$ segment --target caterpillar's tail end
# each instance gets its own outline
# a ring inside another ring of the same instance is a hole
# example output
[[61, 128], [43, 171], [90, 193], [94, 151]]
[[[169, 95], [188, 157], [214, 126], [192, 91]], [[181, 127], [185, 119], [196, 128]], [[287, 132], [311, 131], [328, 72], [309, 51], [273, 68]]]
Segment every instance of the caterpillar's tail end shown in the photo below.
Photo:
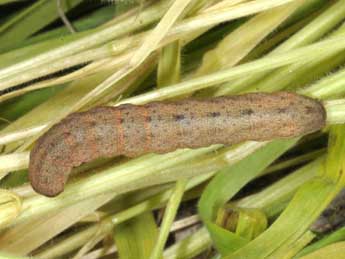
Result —
[[58, 171], [56, 174], [52, 174], [50, 169], [49, 173], [45, 172], [45, 167], [41, 165], [45, 162], [35, 157], [36, 151], [34, 147], [30, 155], [29, 169], [28, 172], [29, 180], [34, 191], [42, 195], [49, 197], [54, 197], [63, 192], [64, 188], [64, 179], [56, 179], [56, 177], [63, 178], [63, 174], [62, 177]]
[[60, 124], [58, 124], [52, 128], [41, 137], [40, 137], [30, 153], [28, 173], [29, 180], [33, 189], [38, 193], [48, 197], [54, 197], [63, 192], [65, 184], [72, 169], [70, 162], [66, 157], [71, 157], [70, 149], [64, 142], [64, 132], [59, 131]]

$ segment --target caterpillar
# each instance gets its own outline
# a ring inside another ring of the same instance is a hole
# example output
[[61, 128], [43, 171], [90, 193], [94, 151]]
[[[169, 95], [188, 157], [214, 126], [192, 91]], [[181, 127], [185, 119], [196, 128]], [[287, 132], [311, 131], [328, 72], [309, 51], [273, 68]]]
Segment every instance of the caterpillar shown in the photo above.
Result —
[[147, 153], [166, 153], [181, 148], [195, 148], [208, 146], [212, 144], [234, 144], [247, 140], [262, 141], [304, 135], [318, 130], [324, 127], [326, 119], [326, 113], [322, 103], [316, 100], [289, 92], [279, 92], [275, 93], [253, 93], [234, 96], [203, 99], [189, 99], [169, 102], [165, 101], [138, 105], [124, 104], [117, 107], [97, 107], [85, 112], [73, 113], [47, 131], [37, 142], [30, 153], [29, 172], [29, 180], [34, 190], [39, 193], [49, 197], [55, 196], [62, 192], [72, 168], [101, 157], [111, 157], [122, 155], [129, 157], [135, 157]]

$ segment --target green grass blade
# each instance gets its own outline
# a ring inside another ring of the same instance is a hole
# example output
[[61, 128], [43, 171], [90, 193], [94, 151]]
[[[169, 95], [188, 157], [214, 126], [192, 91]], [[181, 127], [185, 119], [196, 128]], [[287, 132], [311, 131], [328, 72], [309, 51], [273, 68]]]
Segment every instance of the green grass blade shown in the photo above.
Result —
[[164, 253], [164, 259], [188, 259], [193, 258], [206, 249], [210, 249], [211, 247], [211, 239], [210, 239], [208, 231], [204, 227], [199, 230], [188, 237], [184, 239], [180, 242], [175, 244], [167, 249]]
[[115, 227], [114, 232], [114, 237], [118, 250], [120, 259], [135, 258], [148, 258], [151, 252], [155, 245], [158, 234], [158, 230], [151, 212], [146, 212]]
[[170, 228], [173, 222], [177, 212], [177, 210], [181, 202], [185, 189], [187, 182], [187, 180], [179, 180], [176, 184], [175, 188], [169, 201], [166, 208], [161, 226], [160, 231], [157, 242], [149, 258], [152, 259], [157, 259], [161, 258], [163, 250], [169, 234]]
[[180, 59], [181, 46], [179, 42], [178, 41], [170, 44], [162, 49], [160, 54], [157, 72], [157, 86], [159, 87], [163, 87], [180, 81], [181, 60]]
[[217, 231], [220, 227], [213, 226], [216, 213], [223, 204], [230, 199], [247, 183], [258, 175], [271, 163], [289, 148], [295, 144], [297, 140], [291, 140], [289, 141], [277, 141], [270, 143], [242, 160], [234, 165], [221, 170], [217, 175], [210, 183], [205, 190], [199, 201], [199, 214], [208, 228], [216, 246], [222, 254], [226, 254], [240, 248], [232, 245], [244, 245], [244, 242], [240, 240], [234, 244], [234, 234], [228, 231], [223, 230]]
[[[22, 41], [34, 33], [38, 31], [53, 21], [58, 18], [58, 14], [57, 10], [56, 1], [46, 0], [40, 0], [35, 3], [16, 15], [0, 27], [0, 42], [2, 42], [0, 50], [7, 47]], [[67, 11], [82, 2], [82, 0], [72, 0], [67, 2], [70, 4], [64, 8], [64, 11]]]
[[179, 95], [188, 94], [194, 91], [203, 89], [232, 80], [232, 79], [239, 78], [252, 73], [260, 73], [264, 71], [269, 71], [273, 69], [297, 62], [303, 61], [306, 62], [312, 61], [316, 52], [320, 56], [327, 56], [331, 53], [336, 53], [339, 51], [344, 49], [344, 44], [345, 40], [344, 36], [340, 36], [327, 40], [326, 40], [293, 50], [268, 56], [255, 61], [244, 64], [228, 69], [226, 69], [204, 76], [160, 89], [152, 91], [122, 101], [118, 104], [125, 103], [130, 103], [139, 104], [152, 101], [175, 97]]
[[300, 188], [286, 209], [267, 231], [234, 253], [224, 257], [224, 259], [255, 258], [279, 258], [283, 255], [289, 258], [297, 253], [302, 247], [296, 247], [292, 249], [292, 245], [305, 235], [308, 228], [336, 195], [344, 185], [344, 176], [342, 173], [345, 167], [345, 125], [333, 126], [330, 136], [328, 156], [324, 163], [318, 167], [319, 177], [307, 183]]
[[345, 253], [345, 242], [338, 242], [329, 245], [314, 252], [308, 255], [299, 258], [304, 259], [321, 259], [330, 258], [339, 259], [343, 257]]
[[345, 228], [343, 227], [339, 229], [330, 234], [329, 234], [325, 237], [324, 237], [320, 240], [306, 247], [296, 255], [296, 258], [299, 258], [306, 255], [316, 251], [320, 249], [333, 243], [339, 242], [345, 240]]

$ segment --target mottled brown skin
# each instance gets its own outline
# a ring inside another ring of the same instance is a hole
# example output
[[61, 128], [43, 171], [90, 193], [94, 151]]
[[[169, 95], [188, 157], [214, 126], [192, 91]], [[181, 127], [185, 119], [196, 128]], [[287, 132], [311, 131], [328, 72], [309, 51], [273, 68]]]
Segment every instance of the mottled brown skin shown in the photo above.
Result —
[[326, 115], [323, 105], [318, 101], [292, 93], [279, 92], [271, 94], [256, 93], [227, 97], [222, 97], [199, 100], [191, 99], [173, 102], [156, 102], [139, 106], [127, 104], [116, 107], [98, 107], [85, 112], [72, 114], [53, 127], [40, 138], [30, 154], [29, 177], [32, 186], [38, 193], [48, 196], [55, 196], [63, 191], [64, 187], [72, 168], [100, 157], [111, 157], [121, 155], [133, 157], [152, 152], [157, 153], [166, 153], [181, 148], [195, 148], [207, 146], [214, 144], [233, 144], [248, 140], [262, 141], [304, 135], [318, 130], [324, 127], [326, 119]]

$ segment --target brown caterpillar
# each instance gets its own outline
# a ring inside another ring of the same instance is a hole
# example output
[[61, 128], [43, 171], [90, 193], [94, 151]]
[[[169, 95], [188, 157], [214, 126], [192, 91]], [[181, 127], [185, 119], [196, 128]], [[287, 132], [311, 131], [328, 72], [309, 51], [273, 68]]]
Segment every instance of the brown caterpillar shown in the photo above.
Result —
[[214, 144], [233, 144], [248, 140], [260, 141], [304, 135], [318, 130], [325, 126], [326, 113], [322, 104], [318, 101], [292, 93], [284, 92], [279, 92], [274, 94], [256, 93], [227, 97], [222, 97], [199, 100], [191, 99], [172, 102], [156, 102], [143, 105], [133, 105], [127, 104], [116, 107], [98, 107], [85, 112], [72, 114], [54, 126], [40, 138], [30, 154], [29, 177], [32, 186], [38, 193], [48, 196], [55, 196], [62, 191], [72, 168], [100, 157], [111, 157], [119, 155], [133, 157], [148, 153], [165, 153], [181, 148], [195, 148], [207, 146]]

